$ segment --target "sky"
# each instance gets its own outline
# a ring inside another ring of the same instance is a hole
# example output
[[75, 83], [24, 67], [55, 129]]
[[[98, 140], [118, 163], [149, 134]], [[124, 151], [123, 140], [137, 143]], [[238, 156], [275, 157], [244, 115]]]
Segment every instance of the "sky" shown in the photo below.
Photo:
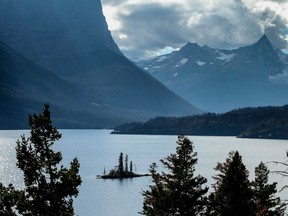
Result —
[[182, 47], [188, 42], [197, 43], [202, 46], [207, 45], [213, 48], [222, 49], [232, 49], [253, 44], [265, 33], [273, 45], [282, 50], [288, 50], [288, 0], [101, 0], [105, 17], [109, 28], [115, 41], [121, 50], [127, 57], [134, 58], [146, 58], [171, 52]]

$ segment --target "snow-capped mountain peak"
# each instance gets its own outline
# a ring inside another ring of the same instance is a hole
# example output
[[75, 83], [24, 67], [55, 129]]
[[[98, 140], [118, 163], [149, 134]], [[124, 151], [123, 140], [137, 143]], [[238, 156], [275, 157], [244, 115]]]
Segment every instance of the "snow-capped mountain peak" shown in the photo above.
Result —
[[288, 67], [288, 55], [273, 46], [266, 35], [263, 35], [256, 43], [251, 45], [232, 50], [224, 50], [211, 48], [206, 45], [202, 47], [195, 43], [188, 43], [179, 50], [167, 55], [164, 57], [157, 57], [148, 61], [142, 61], [137, 63], [138, 65], [146, 68], [152, 75], [163, 83], [168, 87], [186, 99], [204, 110], [216, 112], [222, 112], [241, 107], [249, 106], [272, 105], [282, 105], [288, 103], [288, 81], [287, 69]]

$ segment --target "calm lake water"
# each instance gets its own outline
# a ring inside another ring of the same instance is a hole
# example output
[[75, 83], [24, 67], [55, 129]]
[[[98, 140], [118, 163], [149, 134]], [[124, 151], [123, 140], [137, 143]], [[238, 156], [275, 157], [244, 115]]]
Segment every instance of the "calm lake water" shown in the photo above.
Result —
[[[79, 195], [74, 204], [75, 208], [76, 214], [80, 216], [136, 216], [142, 207], [143, 199], [141, 192], [146, 189], [151, 182], [150, 177], [146, 177], [123, 180], [107, 180], [97, 179], [95, 176], [103, 174], [104, 168], [108, 171], [118, 164], [118, 159], [120, 152], [128, 155], [135, 165], [134, 169], [138, 173], [147, 173], [151, 163], [155, 162], [159, 165], [159, 169], [162, 169], [159, 160], [175, 152], [177, 136], [149, 135], [111, 135], [109, 130], [59, 130], [62, 134], [62, 138], [54, 144], [54, 149], [62, 152], [64, 166], [69, 166], [69, 162], [76, 156], [79, 160], [80, 164], [80, 173], [83, 181], [81, 186]], [[194, 151], [198, 152], [198, 163], [195, 171], [208, 179], [207, 187], [208, 185], [211, 189], [212, 177], [215, 173], [213, 169], [218, 162], [224, 162], [230, 150], [238, 150], [242, 156], [244, 163], [250, 172], [250, 179], [254, 178], [254, 169], [261, 161], [265, 162], [274, 161], [287, 162], [286, 150], [288, 149], [288, 140], [239, 139], [232, 137], [187, 136], [194, 142]], [[0, 131], [0, 181], [6, 185], [12, 183], [17, 186], [21, 187], [23, 181], [21, 173], [16, 167], [15, 142], [23, 134], [29, 135], [29, 131], [14, 130], [12, 131]], [[269, 180], [278, 182], [279, 188], [284, 185], [288, 185], [288, 178], [283, 178], [277, 175], [271, 174]], [[270, 170], [281, 170], [286, 169], [278, 165], [268, 163]], [[284, 191], [278, 194], [283, 198], [287, 199], [288, 192]]]

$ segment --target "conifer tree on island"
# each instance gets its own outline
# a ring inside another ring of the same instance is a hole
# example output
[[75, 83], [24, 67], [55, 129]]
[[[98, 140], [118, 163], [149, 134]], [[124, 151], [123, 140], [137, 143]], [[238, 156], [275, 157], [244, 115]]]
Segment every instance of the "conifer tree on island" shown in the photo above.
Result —
[[150, 173], [152, 177], [153, 185], [149, 185], [150, 189], [143, 192], [144, 199], [143, 208], [141, 214], [151, 216], [162, 216], [175, 215], [188, 216], [199, 215], [205, 211], [206, 198], [204, 195], [208, 192], [208, 187], [202, 187], [208, 180], [199, 175], [195, 177], [195, 166], [197, 162], [197, 153], [193, 153], [193, 149], [192, 142], [185, 136], [178, 136], [176, 154], [172, 154], [160, 162], [169, 170], [169, 173], [163, 172], [159, 173], [156, 170], [157, 166], [154, 162], [150, 167]]
[[120, 172], [121, 176], [124, 172], [123, 157], [123, 153], [121, 152], [119, 157], [119, 161], [118, 170]]
[[125, 160], [125, 171], [127, 174], [128, 170], [128, 155], [126, 153]]
[[118, 162], [118, 166], [115, 166], [115, 168], [110, 170], [108, 174], [106, 176], [106, 172], [104, 172], [104, 175], [97, 177], [104, 179], [117, 179], [130, 178], [139, 177], [150, 176], [147, 174], [138, 174], [133, 172], [133, 164], [131, 160], [130, 163], [130, 170], [128, 170], [128, 154], [125, 155], [125, 165], [124, 167], [123, 160], [124, 160], [123, 157], [124, 154], [121, 152], [119, 156]]
[[70, 164], [70, 168], [66, 168], [62, 165], [58, 166], [62, 159], [62, 154], [59, 152], [55, 152], [51, 149], [54, 143], [61, 138], [61, 135], [53, 125], [50, 116], [49, 105], [45, 104], [43, 113], [31, 115], [29, 117], [29, 125], [31, 129], [30, 137], [21, 136], [21, 140], [17, 141], [16, 153], [17, 159], [17, 166], [23, 171], [25, 188], [23, 192], [21, 212], [23, 215], [56, 216], [54, 215], [63, 216], [74, 215], [73, 201], [73, 197], [77, 197], [78, 193], [78, 187], [81, 183], [81, 178], [79, 174], [79, 169], [80, 165], [76, 157], [74, 158]]
[[133, 163], [134, 162], [130, 161], [130, 168], [129, 172], [132, 173], [133, 173]]

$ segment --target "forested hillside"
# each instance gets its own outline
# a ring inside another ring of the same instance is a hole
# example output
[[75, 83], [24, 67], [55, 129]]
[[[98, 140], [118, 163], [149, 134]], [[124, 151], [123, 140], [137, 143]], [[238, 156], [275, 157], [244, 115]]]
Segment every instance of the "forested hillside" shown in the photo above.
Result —
[[270, 107], [246, 108], [234, 110], [221, 114], [207, 113], [199, 115], [180, 117], [158, 117], [150, 120], [144, 123], [136, 123], [126, 124], [116, 127], [112, 133], [135, 134], [167, 134], [172, 135], [176, 134], [195, 135], [218, 136], [237, 136], [243, 138], [260, 138], [283, 139], [288, 139], [288, 105], [285, 106], [277, 107], [268, 106]]

